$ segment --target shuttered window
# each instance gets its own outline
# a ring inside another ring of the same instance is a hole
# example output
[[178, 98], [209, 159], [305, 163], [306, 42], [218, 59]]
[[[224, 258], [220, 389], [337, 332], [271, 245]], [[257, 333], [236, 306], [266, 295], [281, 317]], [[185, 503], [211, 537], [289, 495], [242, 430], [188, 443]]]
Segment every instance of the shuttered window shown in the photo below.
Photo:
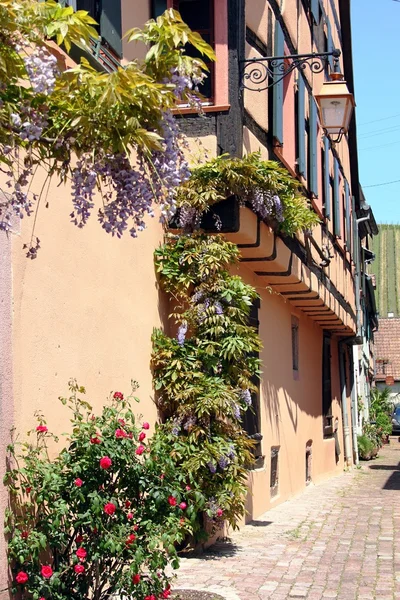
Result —
[[306, 177], [306, 166], [305, 123], [305, 86], [303, 77], [300, 74], [298, 78], [297, 101], [297, 116], [296, 114], [297, 122], [297, 157], [298, 173], [305, 177]]
[[317, 149], [317, 106], [311, 93], [309, 96], [309, 191], [316, 196], [318, 196], [318, 172]]
[[77, 10], [85, 10], [100, 24], [97, 28], [102, 39], [102, 43], [111, 49], [118, 57], [122, 57], [122, 29], [121, 6], [121, 0], [76, 0], [76, 6]]
[[339, 176], [339, 167], [337, 159], [335, 157], [334, 162], [334, 172], [333, 199], [334, 207], [333, 205], [334, 215], [334, 234], [339, 237], [341, 236], [340, 209], [340, 191], [339, 187], [340, 183]]
[[315, 21], [318, 25], [320, 18], [320, 7], [319, 0], [311, 0], [311, 11]]
[[323, 166], [323, 173], [324, 195], [324, 201], [325, 215], [327, 219], [331, 219], [331, 195], [330, 172], [330, 145], [328, 137], [324, 135], [324, 146], [323, 155], [324, 159]]
[[349, 185], [347, 181], [345, 181], [345, 212], [346, 218], [345, 222], [346, 230], [346, 235], [345, 240], [347, 249], [351, 252], [351, 226], [350, 203], [350, 196]]
[[[282, 146], [283, 142], [283, 79], [274, 85], [273, 90], [273, 136]], [[283, 56], [284, 52], [284, 36], [283, 31], [279, 22], [275, 20], [274, 54], [276, 56]]]
[[[327, 51], [331, 53], [334, 49], [334, 47], [332, 35], [332, 31], [331, 26], [329, 21], [327, 21]], [[333, 58], [331, 55], [329, 58], [329, 64], [331, 69], [333, 69], [334, 64], [333, 63]]]

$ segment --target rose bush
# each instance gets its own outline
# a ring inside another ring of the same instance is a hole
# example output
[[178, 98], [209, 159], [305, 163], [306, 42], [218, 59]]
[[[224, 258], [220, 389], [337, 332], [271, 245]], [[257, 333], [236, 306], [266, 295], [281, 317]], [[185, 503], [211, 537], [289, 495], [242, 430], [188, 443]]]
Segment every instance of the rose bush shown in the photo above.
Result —
[[[35, 437], [35, 442], [14, 443], [9, 446], [11, 467], [4, 479], [10, 494], [10, 504], [6, 516], [6, 533], [9, 537], [8, 553], [13, 575], [12, 593], [24, 598], [62, 600], [101, 599], [115, 595], [137, 599], [167, 597], [170, 593], [170, 583], [165, 571], [168, 564], [177, 569], [178, 561], [175, 547], [192, 529], [191, 522], [195, 520], [195, 512], [187, 479], [177, 470], [169, 453], [160, 453], [159, 442], [142, 438], [143, 429], [149, 430], [149, 423], [137, 426], [129, 401], [123, 399], [122, 393], [116, 393], [99, 416], [94, 416], [90, 405], [79, 397], [85, 391], [72, 381], [70, 397], [60, 399], [72, 409], [72, 433], [67, 439], [67, 444], [54, 459], [48, 458], [47, 441], [57, 442], [57, 438], [44, 426], [29, 433]], [[126, 436], [115, 436], [122, 428]]]

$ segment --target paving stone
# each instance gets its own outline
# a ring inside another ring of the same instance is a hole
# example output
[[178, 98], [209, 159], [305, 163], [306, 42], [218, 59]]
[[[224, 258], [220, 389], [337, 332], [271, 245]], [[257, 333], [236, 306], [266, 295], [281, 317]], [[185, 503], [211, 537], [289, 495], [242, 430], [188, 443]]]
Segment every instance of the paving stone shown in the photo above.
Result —
[[[381, 450], [380, 459], [362, 465], [361, 471], [354, 470], [317, 485], [309, 486], [302, 495], [275, 507], [256, 520], [268, 522], [268, 527], [255, 527], [250, 524], [232, 534], [229, 546], [220, 542], [200, 556], [193, 558], [183, 558], [174, 588], [196, 589], [218, 593], [228, 600], [290, 600], [296, 598], [308, 600], [400, 600], [400, 513], [398, 495], [400, 484], [388, 486], [387, 482], [398, 469], [400, 457], [400, 443], [392, 439], [391, 444]], [[294, 530], [299, 537], [295, 539], [290, 535]]]

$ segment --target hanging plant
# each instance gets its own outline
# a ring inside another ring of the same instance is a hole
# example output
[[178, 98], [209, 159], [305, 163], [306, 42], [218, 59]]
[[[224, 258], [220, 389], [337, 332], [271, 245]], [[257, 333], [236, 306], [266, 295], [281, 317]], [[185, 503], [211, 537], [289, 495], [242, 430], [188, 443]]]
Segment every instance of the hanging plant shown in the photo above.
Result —
[[214, 204], [234, 194], [243, 205], [247, 203], [261, 219], [265, 221], [278, 231], [288, 235], [293, 235], [299, 231], [312, 228], [320, 221], [302, 193], [300, 183], [289, 174], [286, 169], [274, 161], [263, 161], [258, 151], [243, 158], [231, 158], [227, 155], [222, 155], [202, 165], [192, 169], [190, 178], [179, 187], [177, 194], [177, 205], [180, 209], [179, 226], [189, 231], [199, 226], [202, 214]]

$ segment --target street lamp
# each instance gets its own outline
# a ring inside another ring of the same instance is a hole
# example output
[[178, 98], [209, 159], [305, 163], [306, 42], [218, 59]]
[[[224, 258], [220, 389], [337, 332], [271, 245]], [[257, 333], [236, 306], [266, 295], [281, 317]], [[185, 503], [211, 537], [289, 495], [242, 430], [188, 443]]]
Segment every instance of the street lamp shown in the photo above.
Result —
[[315, 98], [319, 108], [321, 125], [326, 135], [329, 135], [333, 143], [338, 143], [348, 130], [355, 102], [353, 96], [349, 91], [343, 76], [339, 70], [339, 64], [340, 50], [336, 49], [330, 52], [267, 57], [246, 59], [241, 62], [241, 90], [246, 89], [252, 91], [262, 91], [272, 88], [280, 82], [295, 69], [302, 71], [308, 66], [312, 73], [320, 73], [326, 68], [329, 59], [333, 59], [334, 69], [330, 76], [330, 80], [324, 83], [320, 92]]
[[[323, 83], [320, 93], [314, 97], [319, 108], [321, 126], [326, 134], [330, 136], [332, 142], [336, 143], [340, 142], [343, 136], [348, 130], [355, 103], [353, 95], [349, 92], [346, 82], [342, 74], [336, 71], [330, 75], [330, 81]], [[334, 134], [338, 137], [333, 138]]]

